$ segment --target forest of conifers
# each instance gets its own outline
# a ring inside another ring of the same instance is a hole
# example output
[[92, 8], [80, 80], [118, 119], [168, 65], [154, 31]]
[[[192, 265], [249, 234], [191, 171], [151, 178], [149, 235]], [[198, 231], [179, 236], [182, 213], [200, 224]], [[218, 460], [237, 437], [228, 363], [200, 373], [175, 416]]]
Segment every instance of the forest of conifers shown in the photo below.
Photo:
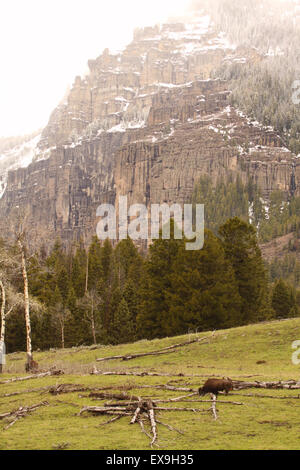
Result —
[[[120, 344], [144, 338], [150, 339], [212, 329], [227, 328], [277, 318], [298, 316], [300, 296], [294, 287], [279, 279], [274, 284], [260, 252], [256, 231], [252, 225], [237, 216], [228, 220], [220, 226], [216, 235], [210, 230], [206, 229], [204, 249], [197, 251], [186, 251], [184, 240], [155, 240], [147, 252], [140, 252], [130, 239], [122, 241], [113, 247], [109, 240], [101, 243], [95, 236], [87, 250], [81, 242], [66, 251], [58, 239], [48, 256], [43, 249], [31, 256], [27, 253], [27, 267], [29, 283], [33, 349], [44, 349], [96, 344]], [[18, 248], [2, 241], [0, 250], [1, 264], [1, 276], [6, 288], [7, 310], [12, 309], [6, 320], [6, 347], [8, 352], [26, 350], [26, 336], [24, 324], [24, 307], [22, 299], [23, 282]]]

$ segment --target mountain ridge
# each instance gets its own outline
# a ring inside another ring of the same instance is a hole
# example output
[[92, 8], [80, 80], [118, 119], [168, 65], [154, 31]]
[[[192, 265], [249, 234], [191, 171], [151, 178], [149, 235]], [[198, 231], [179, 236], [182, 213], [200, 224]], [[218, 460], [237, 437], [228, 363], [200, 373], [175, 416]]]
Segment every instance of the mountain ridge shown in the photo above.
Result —
[[82, 238], [89, 241], [95, 232], [97, 206], [104, 202], [116, 203], [119, 195], [129, 195], [129, 203], [188, 203], [195, 184], [202, 174], [208, 174], [214, 181], [230, 172], [241, 175], [244, 182], [251, 177], [258, 184], [266, 199], [275, 188], [288, 193], [298, 191], [299, 169], [296, 156], [286, 149], [283, 140], [273, 128], [261, 125], [231, 105], [231, 92], [226, 81], [211, 78], [211, 73], [224, 63], [254, 64], [263, 60], [263, 56], [254, 48], [241, 47], [230, 44], [223, 33], [215, 30], [209, 16], [203, 15], [191, 24], [175, 23], [135, 30], [134, 40], [119, 54], [110, 54], [107, 49], [95, 60], [89, 60], [90, 74], [84, 78], [77, 77], [69, 94], [67, 104], [60, 105], [54, 110], [37, 146], [31, 165], [8, 172], [6, 189], [0, 201], [1, 228], [4, 234], [12, 237], [16, 212], [21, 212], [31, 247], [50, 243], [59, 236], [65, 245]]

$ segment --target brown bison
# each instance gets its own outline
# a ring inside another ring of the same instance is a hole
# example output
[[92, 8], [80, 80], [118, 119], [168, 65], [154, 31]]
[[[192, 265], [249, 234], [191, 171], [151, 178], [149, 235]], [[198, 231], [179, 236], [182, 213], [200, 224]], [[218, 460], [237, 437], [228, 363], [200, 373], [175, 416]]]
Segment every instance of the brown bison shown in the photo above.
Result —
[[207, 381], [202, 388], [199, 388], [199, 396], [203, 396], [209, 393], [210, 394], [217, 396], [219, 392], [223, 392], [223, 391], [227, 394], [231, 391], [233, 390], [233, 383], [231, 379], [227, 378], [228, 379], [208, 379]]

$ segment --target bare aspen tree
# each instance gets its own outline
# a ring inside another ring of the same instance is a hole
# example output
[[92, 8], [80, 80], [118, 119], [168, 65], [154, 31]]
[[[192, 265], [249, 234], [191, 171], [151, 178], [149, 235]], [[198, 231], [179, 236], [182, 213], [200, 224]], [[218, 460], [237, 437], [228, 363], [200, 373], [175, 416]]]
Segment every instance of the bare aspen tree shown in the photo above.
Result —
[[[1, 246], [0, 253], [0, 293], [1, 297], [0, 318], [1, 325], [0, 330], [0, 345], [2, 353], [0, 357], [0, 374], [3, 370], [2, 354], [4, 354], [5, 343], [6, 321], [7, 318], [14, 308], [19, 302], [19, 296], [12, 289], [9, 283], [8, 278], [8, 271], [16, 268], [17, 264], [13, 257], [10, 255], [8, 250], [3, 246]], [[13, 304], [12, 299], [15, 299]]]
[[51, 310], [53, 317], [59, 326], [61, 343], [61, 348], [64, 349], [65, 347], [65, 326], [68, 319], [70, 318], [71, 314], [70, 310], [65, 307], [61, 302], [60, 302], [55, 305], [55, 306], [51, 308]]
[[94, 289], [86, 293], [84, 297], [79, 303], [80, 306], [84, 308], [85, 312], [84, 311], [84, 316], [85, 320], [89, 322], [91, 329], [92, 336], [94, 345], [98, 343], [97, 342], [96, 336], [97, 330], [95, 314], [97, 309], [103, 300], [101, 298]]
[[25, 366], [26, 372], [36, 368], [33, 358], [32, 348], [31, 329], [30, 309], [29, 292], [25, 250], [24, 242], [25, 236], [24, 228], [24, 224], [27, 219], [27, 217], [23, 209], [21, 212], [19, 207], [16, 207], [16, 218], [15, 233], [17, 244], [21, 257], [21, 265], [23, 281], [24, 289], [24, 307], [25, 315], [26, 337], [26, 344], [27, 360]]
[[24, 246], [22, 240], [22, 235], [17, 236], [17, 241], [21, 256], [22, 269], [22, 273], [24, 285], [24, 302], [25, 314], [26, 336], [26, 344], [27, 358], [26, 369], [31, 371], [32, 367], [33, 358], [32, 347], [31, 330], [30, 309], [29, 296], [28, 281], [28, 277], [27, 273], [25, 251]]
[[[6, 320], [5, 316], [6, 304], [6, 294], [4, 285], [2, 281], [0, 279], [1, 299], [1, 324], [0, 343], [0, 347], [4, 348], [5, 340], [5, 332]], [[2, 354], [5, 352], [2, 348], [1, 352], [0, 359], [0, 373], [4, 372], [3, 371], [3, 369]]]
[[[0, 345], [4, 345], [5, 343], [6, 323], [7, 319], [12, 312], [16, 308], [24, 305], [23, 299], [21, 298], [20, 294], [16, 293], [14, 289], [10, 286], [6, 287], [3, 281], [0, 278], [1, 305], [0, 311], [1, 313], [1, 320], [0, 341]], [[2, 373], [3, 369], [2, 365], [0, 361], [0, 373]]]

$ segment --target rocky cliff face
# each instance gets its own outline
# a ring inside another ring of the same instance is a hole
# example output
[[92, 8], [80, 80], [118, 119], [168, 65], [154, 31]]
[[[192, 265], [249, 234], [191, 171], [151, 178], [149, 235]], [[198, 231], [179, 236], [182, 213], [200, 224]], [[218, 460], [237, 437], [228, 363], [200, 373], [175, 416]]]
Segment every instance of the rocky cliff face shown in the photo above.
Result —
[[67, 244], [82, 236], [88, 239], [95, 234], [97, 206], [103, 202], [115, 203], [119, 195], [129, 195], [129, 203], [184, 203], [189, 201], [194, 185], [202, 174], [209, 174], [214, 181], [230, 172], [239, 173], [245, 181], [251, 176], [258, 183], [266, 199], [272, 190], [297, 191], [300, 172], [296, 157], [288, 151], [274, 131], [251, 121], [230, 105], [230, 91], [225, 81], [209, 79], [211, 73], [225, 60], [243, 63], [262, 60], [256, 50], [243, 50], [228, 44], [223, 34], [214, 32], [208, 17], [203, 17], [191, 24], [171, 24], [136, 31], [133, 42], [121, 53], [112, 56], [107, 49], [95, 60], [89, 61], [90, 74], [84, 78], [77, 77], [66, 102], [53, 112], [37, 146], [29, 166], [8, 171], [7, 157], [2, 156], [2, 183], [5, 178], [6, 189], [0, 201], [1, 231], [5, 234], [12, 232], [16, 213], [22, 213], [31, 246], [51, 243], [58, 235]]

